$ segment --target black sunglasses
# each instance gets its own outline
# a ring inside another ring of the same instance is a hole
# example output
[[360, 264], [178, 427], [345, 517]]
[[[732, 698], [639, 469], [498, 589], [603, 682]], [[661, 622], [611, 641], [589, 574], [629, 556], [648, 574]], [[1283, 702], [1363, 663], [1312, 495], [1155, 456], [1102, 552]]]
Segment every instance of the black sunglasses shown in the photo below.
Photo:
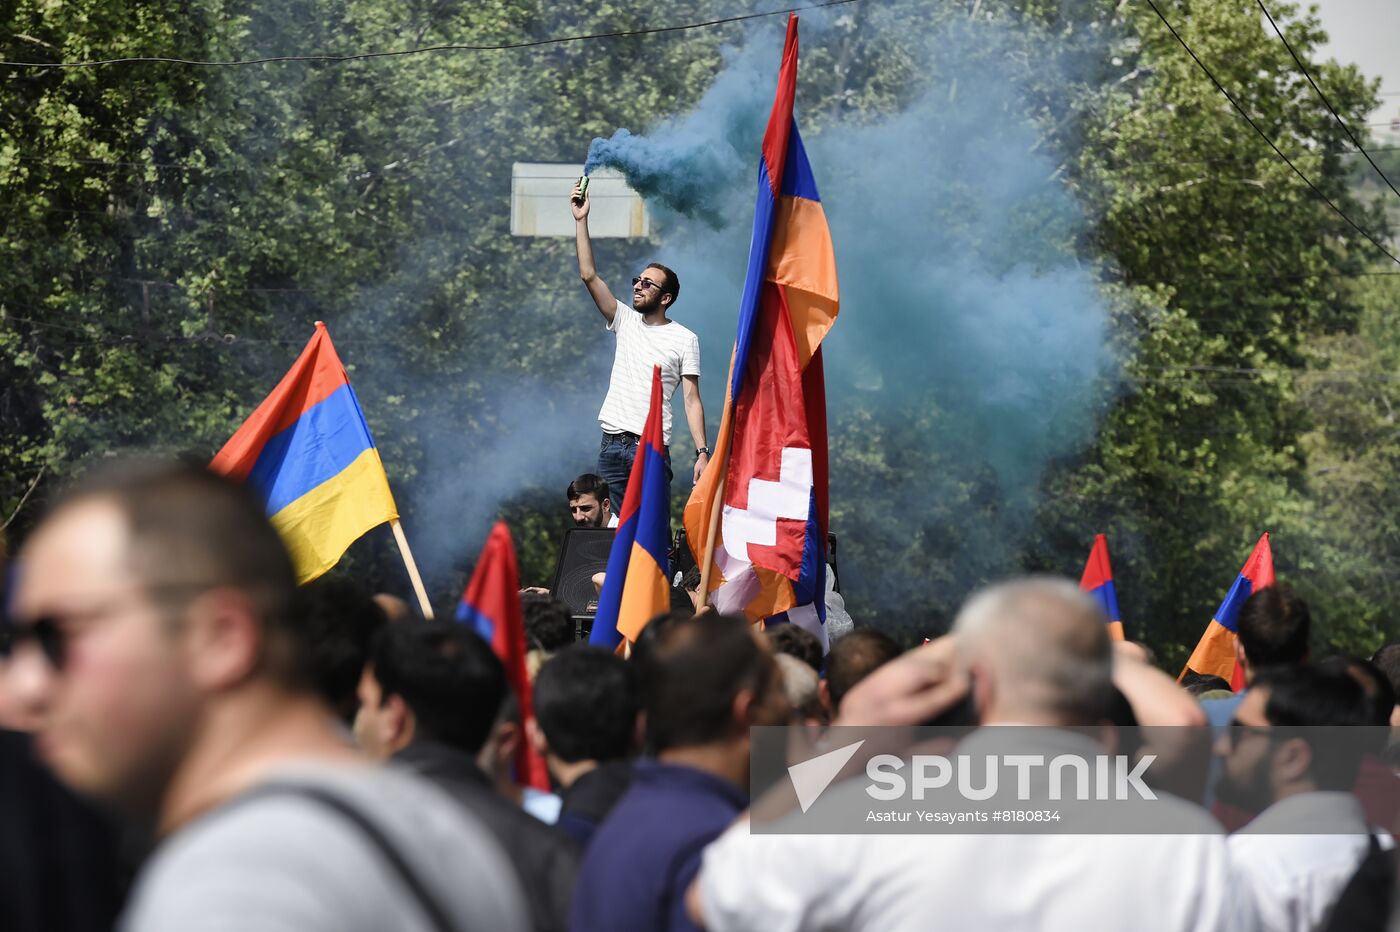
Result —
[[632, 282], [633, 286], [636, 287], [645, 285], [660, 291], [665, 291], [664, 286], [651, 280], [640, 277], [633, 277]]
[[0, 657], [9, 658], [15, 650], [27, 641], [34, 640], [46, 659], [55, 670], [61, 670], [66, 656], [66, 637], [55, 620], [46, 617], [42, 617], [28, 624], [18, 625], [8, 622], [0, 625]]

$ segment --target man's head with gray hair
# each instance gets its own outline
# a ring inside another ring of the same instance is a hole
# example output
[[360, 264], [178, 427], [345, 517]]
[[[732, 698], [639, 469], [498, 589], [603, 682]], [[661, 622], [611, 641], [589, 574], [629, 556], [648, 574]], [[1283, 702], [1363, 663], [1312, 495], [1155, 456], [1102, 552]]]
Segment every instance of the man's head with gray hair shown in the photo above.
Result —
[[953, 625], [959, 661], [972, 675], [974, 701], [982, 724], [1015, 723], [1034, 725], [1093, 725], [1104, 720], [1112, 690], [1112, 649], [1103, 615], [1097, 604], [1070, 581], [1053, 577], [1030, 577], [994, 585], [975, 594], [963, 607]]
[[784, 691], [793, 715], [796, 719], [806, 722], [823, 722], [827, 720], [820, 693], [818, 674], [809, 664], [790, 654], [781, 653], [774, 655], [782, 675]]

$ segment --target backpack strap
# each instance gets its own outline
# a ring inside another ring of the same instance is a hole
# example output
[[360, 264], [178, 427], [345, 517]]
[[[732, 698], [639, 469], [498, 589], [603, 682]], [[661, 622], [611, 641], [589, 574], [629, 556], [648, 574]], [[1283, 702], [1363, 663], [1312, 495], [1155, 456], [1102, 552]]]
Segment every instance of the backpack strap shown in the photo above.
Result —
[[336, 814], [355, 827], [359, 832], [381, 856], [411, 895], [435, 932], [455, 932], [455, 927], [447, 912], [413, 869], [400, 850], [377, 824], [361, 810], [340, 795], [322, 787], [296, 783], [275, 781], [260, 785], [235, 800], [233, 805], [238, 806], [269, 797], [286, 796], [307, 799]]
[[1383, 848], [1375, 834], [1370, 832], [1368, 849], [1349, 881], [1334, 903], [1322, 928], [1327, 932], [1383, 932], [1388, 926], [1394, 894], [1395, 874], [1395, 861], [1393, 852]]

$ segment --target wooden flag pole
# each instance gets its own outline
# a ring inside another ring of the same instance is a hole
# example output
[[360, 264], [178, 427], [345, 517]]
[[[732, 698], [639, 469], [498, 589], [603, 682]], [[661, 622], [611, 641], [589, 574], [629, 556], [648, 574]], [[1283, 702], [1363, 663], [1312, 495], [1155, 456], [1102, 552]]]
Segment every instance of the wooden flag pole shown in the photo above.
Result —
[[732, 428], [732, 407], [727, 389], [725, 407], [716, 443], [721, 449], [722, 456], [718, 462], [712, 461], [707, 465], [707, 469], [716, 468], [720, 470], [714, 492], [714, 498], [710, 505], [709, 524], [704, 548], [699, 589], [702, 608], [710, 604], [710, 592], [709, 587], [727, 479], [727, 465], [731, 454]]
[[400, 522], [398, 518], [393, 518], [390, 523], [393, 533], [418, 600], [424, 618], [429, 621], [434, 620], [434, 614], [423, 582]]
[[[710, 571], [714, 564], [714, 547], [720, 535], [720, 510], [724, 505], [724, 476], [720, 476], [720, 481], [714, 486], [714, 502], [710, 506], [710, 527], [704, 541], [704, 562], [700, 571], [700, 609], [710, 604]], [[728, 462], [720, 463], [721, 469], [728, 469]], [[725, 455], [725, 460], [730, 459]]]

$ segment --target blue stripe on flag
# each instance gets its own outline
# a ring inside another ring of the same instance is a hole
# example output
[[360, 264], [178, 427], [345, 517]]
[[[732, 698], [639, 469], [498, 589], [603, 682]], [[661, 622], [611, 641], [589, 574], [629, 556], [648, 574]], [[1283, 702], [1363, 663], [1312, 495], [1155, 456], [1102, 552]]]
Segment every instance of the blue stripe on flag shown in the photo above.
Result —
[[630, 562], [633, 543], [637, 536], [640, 508], [617, 527], [605, 572], [604, 586], [599, 596], [594, 622], [588, 643], [614, 650], [623, 638], [617, 630], [617, 623], [628, 566]]
[[1232, 632], [1237, 632], [1238, 616], [1241, 607], [1253, 592], [1253, 584], [1246, 576], [1239, 575], [1214, 616], [1214, 620]]
[[1098, 603], [1109, 621], [1121, 621], [1121, 617], [1116, 596], [1116, 588], [1112, 580], [1108, 580], [1089, 592]]
[[663, 576], [667, 575], [670, 540], [669, 513], [667, 498], [669, 488], [665, 473], [665, 464], [661, 454], [648, 446], [641, 446], [637, 455], [645, 457], [643, 462], [642, 493], [637, 516], [638, 520], [635, 540], [656, 562]]
[[747, 358], [752, 341], [752, 331], [757, 318], [760, 297], [765, 280], [772, 239], [776, 204], [766, 160], [760, 159], [755, 210], [747, 273], [740, 307], [730, 392], [732, 399], [739, 399], [745, 374]]
[[455, 621], [470, 626], [474, 632], [489, 644], [494, 644], [495, 622], [471, 604], [464, 601], [459, 603], [455, 615]]
[[819, 202], [820, 198], [813, 173], [800, 137], [795, 119], [791, 126], [790, 135], [781, 191], [782, 195], [797, 197]]
[[345, 470], [366, 450], [374, 446], [353, 389], [347, 383], [303, 413], [295, 423], [268, 440], [248, 476], [248, 483], [263, 496], [268, 514], [274, 514]]
[[822, 536], [817, 519], [817, 507], [814, 489], [809, 496], [810, 501], [801, 566], [798, 579], [793, 586], [796, 605], [813, 604], [822, 623], [826, 620], [825, 598], [826, 578], [825, 541]]

